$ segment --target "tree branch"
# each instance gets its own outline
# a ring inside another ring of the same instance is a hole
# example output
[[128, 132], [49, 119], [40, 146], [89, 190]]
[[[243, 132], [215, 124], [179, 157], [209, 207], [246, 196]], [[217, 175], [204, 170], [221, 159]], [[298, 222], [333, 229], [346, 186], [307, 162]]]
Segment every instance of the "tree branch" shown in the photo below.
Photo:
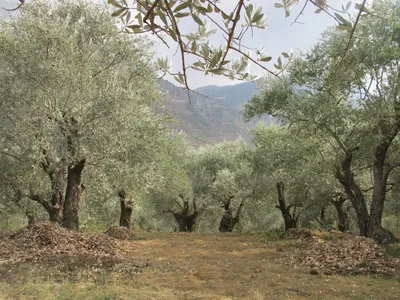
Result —
[[266, 68], [260, 64], [260, 63], [253, 59], [249, 56], [243, 52], [239, 49], [235, 47], [232, 46], [229, 48], [239, 53], [257, 65], [272, 75], [276, 77], [278, 77], [275, 73]]
[[299, 13], [295, 19], [291, 24], [291, 27], [294, 23], [298, 23], [297, 21], [300, 16], [304, 14], [303, 13], [309, 1], [310, 0], [306, 0], [304, 5]]
[[224, 54], [222, 57], [221, 63], [219, 65], [218, 69], [222, 68], [222, 65], [225, 59], [228, 54], [228, 52], [231, 47], [232, 41], [235, 34], [235, 32], [236, 26], [240, 19], [240, 12], [242, 9], [242, 5], [243, 7], [244, 0], [239, 0], [237, 7], [235, 18], [233, 20], [233, 24], [226, 43], [226, 49]]
[[146, 23], [146, 22], [149, 17], [153, 12], [155, 8], [158, 4], [160, 0], [155, 0], [151, 7], [150, 8], [147, 12], [144, 18], [143, 17], [143, 22]]

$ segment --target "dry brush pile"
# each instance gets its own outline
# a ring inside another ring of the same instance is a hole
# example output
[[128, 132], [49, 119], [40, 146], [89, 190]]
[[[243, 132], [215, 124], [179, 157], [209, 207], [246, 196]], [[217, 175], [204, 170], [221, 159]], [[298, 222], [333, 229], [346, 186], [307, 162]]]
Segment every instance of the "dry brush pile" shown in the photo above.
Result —
[[121, 250], [118, 244], [118, 241], [104, 234], [86, 234], [68, 230], [50, 222], [45, 222], [34, 224], [23, 228], [11, 235], [0, 239], [0, 263], [31, 262], [52, 262], [56, 263], [61, 261], [70, 262], [79, 262], [77, 261], [87, 262], [105, 259], [119, 261], [122, 257]]
[[[371, 274], [392, 275], [400, 273], [400, 259], [392, 258], [386, 254], [384, 248], [380, 246], [373, 240], [365, 237], [349, 235], [345, 235], [325, 241], [316, 237], [310, 238], [311, 231], [308, 235], [303, 232], [297, 234], [302, 241], [306, 236], [311, 245], [306, 249], [297, 249], [292, 257], [291, 263], [296, 267], [302, 266], [311, 267], [310, 273], [315, 275], [320, 273], [328, 275], [335, 274], [339, 274], [343, 275], [350, 274]], [[292, 233], [293, 237], [297, 235]]]
[[116, 239], [121, 240], [130, 240], [133, 238], [133, 234], [131, 230], [126, 227], [118, 226], [115, 226], [108, 228], [104, 233], [109, 236]]

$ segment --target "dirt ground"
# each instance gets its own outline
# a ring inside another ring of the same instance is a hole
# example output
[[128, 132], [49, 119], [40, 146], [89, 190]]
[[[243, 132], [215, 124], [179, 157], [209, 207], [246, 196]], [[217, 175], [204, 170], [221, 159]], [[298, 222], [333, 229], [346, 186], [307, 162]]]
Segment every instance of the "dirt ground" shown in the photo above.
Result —
[[337, 275], [310, 274], [310, 268], [293, 265], [290, 261], [294, 251], [310, 246], [298, 241], [272, 241], [262, 234], [209, 234], [187, 233], [139, 233], [131, 241], [119, 241], [124, 256], [124, 260], [117, 260], [88, 262], [81, 258], [74, 261], [30, 262], [12, 264], [0, 263], [0, 299], [192, 299], [400, 299], [400, 276], [354, 275], [341, 276]]

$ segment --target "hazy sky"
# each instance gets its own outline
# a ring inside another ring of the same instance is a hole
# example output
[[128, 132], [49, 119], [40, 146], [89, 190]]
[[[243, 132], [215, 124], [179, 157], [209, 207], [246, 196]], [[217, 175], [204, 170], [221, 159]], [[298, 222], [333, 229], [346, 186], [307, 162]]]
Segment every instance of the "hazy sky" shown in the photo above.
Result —
[[[285, 14], [283, 9], [278, 9], [274, 7], [274, 2], [280, 2], [275, 0], [252, 0], [251, 3], [263, 7], [263, 11], [267, 17], [268, 28], [263, 30], [259, 29], [254, 30], [254, 34], [248, 33], [242, 43], [248, 47], [260, 49], [264, 47], [265, 53], [275, 58], [270, 63], [271, 68], [277, 57], [282, 52], [289, 52], [291, 48], [295, 53], [299, 51], [306, 51], [316, 42], [322, 32], [330, 26], [335, 24], [334, 19], [323, 13], [315, 14], [316, 7], [310, 4], [306, 8], [303, 15], [297, 20], [305, 24], [300, 24], [296, 23], [291, 25], [303, 6], [305, 0], [300, 0], [299, 5], [295, 6], [290, 17], [285, 18]], [[190, 71], [189, 84], [191, 88], [195, 88], [206, 85], [226, 85], [238, 83], [221, 76], [206, 76], [200, 72], [194, 71]], [[173, 58], [172, 56], [176, 51], [176, 46], [172, 46], [170, 50], [160, 44], [157, 52], [160, 56], [167, 54], [172, 57], [173, 67], [178, 68], [181, 62], [179, 51]], [[197, 25], [188, 17], [186, 21], [180, 23], [188, 32]], [[332, 7], [340, 8], [342, 4], [346, 5], [349, 0], [327, 0]], [[237, 1], [227, 0], [221, 0], [221, 7], [224, 7], [233, 9]], [[210, 42], [214, 45], [224, 42], [222, 35], [217, 33]], [[257, 66], [253, 65], [250, 71], [263, 74], [265, 73]], [[231, 58], [236, 56], [233, 52]], [[355, 6], [353, 1], [352, 7]]]
[[[300, 50], [305, 51], [309, 49], [317, 40], [320, 35], [327, 27], [335, 24], [334, 20], [323, 12], [319, 14], [314, 14], [316, 7], [309, 3], [304, 13], [304, 15], [297, 20], [305, 24], [291, 24], [301, 9], [305, 0], [300, 0], [300, 4], [293, 8], [291, 16], [286, 19], [283, 9], [278, 9], [274, 7], [274, 2], [280, 2], [275, 0], [252, 0], [251, 3], [263, 7], [263, 11], [267, 17], [268, 28], [263, 30], [254, 30], [253, 37], [249, 31], [242, 43], [248, 47], [260, 49], [264, 47], [266, 54], [274, 57], [271, 63], [275, 62], [278, 55], [283, 51], [288, 52], [292, 49], [295, 53]], [[189, 73], [189, 83], [191, 88], [195, 88], [206, 85], [225, 85], [237, 83], [221, 76], [206, 76], [200, 72], [193, 71]], [[170, 42], [171, 50], [160, 43], [157, 48], [157, 54], [160, 56], [168, 55], [172, 61], [174, 70], [178, 69], [181, 63], [179, 51], [174, 57], [173, 55], [176, 51], [176, 45]], [[180, 25], [185, 33], [189, 32], [198, 25], [190, 18], [184, 18]], [[237, 1], [231, 0], [222, 0], [220, 6], [228, 11], [234, 7]], [[20, 2], [17, 0], [0, 0], [0, 6], [5, 7], [13, 7]], [[342, 4], [346, 4], [349, 0], [329, 0], [328, 3], [335, 8], [340, 8]], [[217, 33], [211, 40], [212, 45], [217, 45], [224, 42], [223, 36]], [[251, 71], [262, 74], [262, 70], [256, 66], [252, 66]], [[233, 53], [231, 58], [236, 57]], [[95, 2], [103, 2], [99, 0]], [[352, 6], [354, 7], [354, 0]], [[2, 13], [4, 16], [4, 9]]]

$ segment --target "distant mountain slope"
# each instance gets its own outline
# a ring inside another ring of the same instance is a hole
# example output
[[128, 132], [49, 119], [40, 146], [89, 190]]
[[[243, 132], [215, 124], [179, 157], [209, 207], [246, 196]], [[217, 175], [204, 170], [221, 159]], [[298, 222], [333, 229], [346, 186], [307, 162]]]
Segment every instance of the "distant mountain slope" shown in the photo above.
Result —
[[[257, 84], [252, 82], [229, 86], [207, 86], [195, 90], [212, 98], [206, 97], [194, 93], [190, 93], [191, 103], [189, 101], [187, 91], [174, 85], [168, 81], [160, 80], [159, 85], [161, 89], [167, 92], [166, 110], [174, 116], [177, 121], [175, 127], [184, 131], [193, 145], [198, 146], [202, 144], [212, 144], [220, 141], [236, 139], [241, 136], [250, 142], [249, 130], [254, 125], [254, 121], [248, 124], [244, 123], [242, 115], [242, 106], [251, 96], [257, 92]], [[263, 121], [270, 122], [269, 117]], [[221, 100], [213, 99], [213, 98], [225, 98]]]
[[245, 82], [240, 84], [225, 86], [217, 86], [213, 85], [201, 87], [195, 90], [197, 91], [214, 98], [225, 98], [220, 100], [222, 105], [226, 106], [239, 108], [240, 107], [251, 98], [254, 94], [258, 93], [259, 90], [256, 82]]

